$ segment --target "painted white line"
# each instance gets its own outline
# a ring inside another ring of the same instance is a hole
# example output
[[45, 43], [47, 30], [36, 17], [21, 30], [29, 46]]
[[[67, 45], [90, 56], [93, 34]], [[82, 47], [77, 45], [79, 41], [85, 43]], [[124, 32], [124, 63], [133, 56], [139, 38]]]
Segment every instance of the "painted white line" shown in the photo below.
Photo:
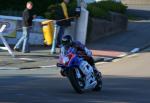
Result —
[[118, 58], [120, 59], [115, 59], [111, 62], [117, 62], [122, 60], [122, 58]]
[[136, 54], [128, 55], [127, 58], [128, 58], [140, 56], [139, 55], [138, 53], [134, 53]]
[[29, 69], [42, 68], [53, 68], [58, 66], [54, 65], [50, 65], [48, 66], [43, 66], [31, 67], [24, 67], [19, 68], [15, 67], [0, 67], [0, 70], [21, 70], [23, 68], [25, 71], [25, 69]]
[[19, 70], [19, 68], [15, 67], [0, 67], [0, 70]]
[[118, 56], [119, 57], [123, 57], [129, 55], [126, 53], [124, 53]]
[[52, 65], [48, 66], [38, 66], [41, 68], [49, 68], [58, 67], [55, 65]]
[[34, 59], [28, 58], [14, 58], [15, 60], [19, 60], [30, 61], [34, 61]]
[[114, 59], [112, 58], [106, 57], [105, 59], [104, 57], [104, 62], [110, 61]]
[[95, 63], [95, 65], [101, 65], [109, 62], [97, 62], [99, 63]]
[[50, 65], [48, 66], [40, 66], [28, 67], [20, 67], [20, 70], [31, 69], [37, 69], [42, 68], [40, 69], [47, 68], [53, 68], [58, 66], [54, 65]]
[[130, 51], [132, 53], [136, 53], [140, 51], [140, 48], [135, 48]]

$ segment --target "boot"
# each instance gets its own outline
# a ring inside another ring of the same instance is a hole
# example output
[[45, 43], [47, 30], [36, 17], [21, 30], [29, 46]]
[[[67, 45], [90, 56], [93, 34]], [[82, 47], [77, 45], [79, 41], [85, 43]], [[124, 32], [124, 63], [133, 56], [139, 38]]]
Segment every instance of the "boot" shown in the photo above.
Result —
[[86, 76], [85, 87], [85, 89], [90, 89], [94, 88], [97, 84], [97, 82], [94, 76], [92, 75], [94, 74], [88, 74], [90, 75]]
[[94, 87], [96, 86], [97, 82], [94, 75], [93, 67], [90, 66], [86, 61], [82, 61], [80, 65], [80, 68], [83, 73], [86, 77], [85, 82], [85, 89], [95, 88]]

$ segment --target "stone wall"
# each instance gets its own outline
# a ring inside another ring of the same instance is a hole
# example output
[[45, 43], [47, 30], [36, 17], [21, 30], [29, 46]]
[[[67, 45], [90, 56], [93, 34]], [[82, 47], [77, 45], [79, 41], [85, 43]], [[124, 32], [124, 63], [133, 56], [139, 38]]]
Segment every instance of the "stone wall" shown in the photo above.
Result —
[[125, 31], [127, 29], [128, 21], [127, 17], [121, 14], [115, 13], [110, 13], [110, 20], [108, 20], [110, 21], [106, 20], [91, 18], [91, 22], [90, 23], [92, 24], [89, 24], [87, 39], [87, 43], [95, 41], [105, 36], [116, 34], [116, 33]]

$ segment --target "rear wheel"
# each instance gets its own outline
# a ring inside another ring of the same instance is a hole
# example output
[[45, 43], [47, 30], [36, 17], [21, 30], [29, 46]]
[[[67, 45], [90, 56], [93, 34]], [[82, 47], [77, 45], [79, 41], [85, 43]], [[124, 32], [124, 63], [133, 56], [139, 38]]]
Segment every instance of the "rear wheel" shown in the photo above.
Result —
[[81, 94], [81, 92], [82, 94], [84, 89], [85, 83], [82, 77], [79, 78], [77, 75], [77, 72], [80, 73], [81, 77], [82, 75], [78, 68], [73, 68], [75, 69], [70, 69], [69, 73], [68, 74], [69, 79], [73, 87], [76, 92]]
[[95, 76], [97, 83], [96, 87], [92, 90], [94, 91], [101, 91], [102, 87], [102, 77], [101, 72], [97, 71], [95, 72]]

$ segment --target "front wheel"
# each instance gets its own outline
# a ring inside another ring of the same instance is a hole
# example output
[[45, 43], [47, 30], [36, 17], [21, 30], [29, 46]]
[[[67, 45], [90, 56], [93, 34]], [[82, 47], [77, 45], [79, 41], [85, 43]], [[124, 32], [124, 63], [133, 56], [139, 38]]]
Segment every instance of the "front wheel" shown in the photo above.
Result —
[[77, 75], [77, 72], [81, 74], [79, 75], [82, 75], [78, 68], [73, 68], [75, 69], [70, 69], [68, 75], [69, 81], [70, 79], [71, 84], [76, 92], [81, 94], [82, 93], [83, 93], [84, 88], [85, 84], [83, 78], [81, 77], [80, 79]]

